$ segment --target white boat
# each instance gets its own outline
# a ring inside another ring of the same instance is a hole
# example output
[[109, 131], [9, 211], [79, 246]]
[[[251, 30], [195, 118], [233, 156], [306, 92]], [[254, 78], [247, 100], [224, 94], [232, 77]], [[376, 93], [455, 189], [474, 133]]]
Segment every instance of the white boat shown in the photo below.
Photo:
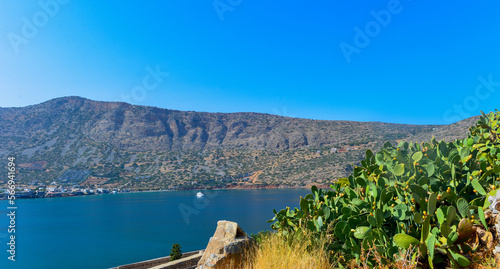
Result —
[[202, 192], [198, 192], [196, 195], [197, 198], [201, 198], [205, 196], [204, 195]]

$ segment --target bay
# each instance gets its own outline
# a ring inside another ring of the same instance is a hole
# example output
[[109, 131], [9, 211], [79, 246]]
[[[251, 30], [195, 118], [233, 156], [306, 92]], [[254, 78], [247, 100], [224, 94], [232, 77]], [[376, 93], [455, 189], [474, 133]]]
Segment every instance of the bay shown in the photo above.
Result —
[[0, 202], [0, 268], [66, 268], [107, 268], [167, 256], [173, 243], [180, 243], [183, 252], [204, 249], [215, 230], [218, 220], [228, 220], [237, 222], [248, 234], [270, 229], [270, 224], [265, 222], [274, 216], [272, 209], [281, 209], [287, 206], [298, 207], [299, 196], [305, 196], [309, 191], [305, 189], [274, 189], [272, 190], [235, 190], [203, 191], [205, 197], [200, 199], [195, 197], [196, 191], [177, 191], [126, 193], [58, 198], [16, 200], [16, 262], [8, 261], [7, 245], [9, 220], [7, 216], [7, 200]]

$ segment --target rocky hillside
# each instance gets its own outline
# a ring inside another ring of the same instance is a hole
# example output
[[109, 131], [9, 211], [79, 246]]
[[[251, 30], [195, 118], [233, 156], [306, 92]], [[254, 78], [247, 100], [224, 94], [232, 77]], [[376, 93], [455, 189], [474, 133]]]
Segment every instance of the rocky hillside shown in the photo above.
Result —
[[[349, 164], [356, 163], [365, 148], [378, 148], [383, 142], [410, 139], [416, 140], [429, 138], [433, 135], [449, 140], [465, 136], [471, 119], [447, 126], [429, 125], [410, 125], [375, 122], [332, 121], [293, 118], [257, 113], [219, 113], [189, 112], [134, 105], [116, 102], [99, 102], [77, 97], [65, 97], [51, 100], [41, 104], [19, 108], [0, 108], [0, 157], [15, 154], [23, 167], [19, 178], [28, 182], [40, 181], [49, 182], [59, 179], [70, 171], [87, 171], [80, 180], [99, 177], [107, 179], [97, 184], [149, 188], [161, 186], [164, 188], [219, 182], [225, 178], [232, 184], [249, 183], [235, 180], [235, 176], [248, 179], [245, 175], [255, 175], [251, 182], [263, 184], [281, 184], [293, 179], [292, 185], [328, 180], [343, 175], [349, 168]], [[277, 165], [288, 167], [285, 171]]]

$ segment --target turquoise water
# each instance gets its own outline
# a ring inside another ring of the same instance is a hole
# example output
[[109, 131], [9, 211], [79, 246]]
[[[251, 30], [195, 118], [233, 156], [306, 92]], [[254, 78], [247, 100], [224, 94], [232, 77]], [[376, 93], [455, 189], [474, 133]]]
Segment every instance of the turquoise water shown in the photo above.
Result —
[[287, 190], [244, 190], [204, 191], [206, 198], [196, 199], [194, 191], [131, 193], [126, 193], [90, 196], [17, 200], [16, 233], [16, 262], [9, 261], [7, 252], [8, 218], [6, 214], [7, 201], [0, 201], [0, 268], [106, 268], [169, 255], [172, 244], [179, 243], [185, 252], [206, 248], [209, 237], [214, 233], [218, 219], [236, 221], [248, 234], [270, 229], [267, 220], [273, 217], [272, 209], [298, 206], [298, 197], [307, 194], [308, 190]]

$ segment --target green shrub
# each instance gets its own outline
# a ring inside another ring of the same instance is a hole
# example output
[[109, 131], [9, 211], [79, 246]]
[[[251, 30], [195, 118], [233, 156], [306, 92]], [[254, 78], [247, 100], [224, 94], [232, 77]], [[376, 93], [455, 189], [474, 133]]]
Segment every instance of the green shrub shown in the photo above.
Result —
[[172, 261], [180, 259], [182, 256], [181, 246], [180, 245], [176, 243], [177, 244], [173, 244], [173, 245], [170, 252], [170, 261]]
[[288, 208], [275, 212], [271, 227], [286, 237], [302, 236], [304, 229], [310, 230], [318, 237], [330, 238], [327, 249], [333, 253], [344, 256], [346, 261], [353, 259], [359, 260], [363, 250], [373, 246], [386, 264], [394, 259], [394, 254], [413, 245], [419, 249], [420, 256], [428, 261], [432, 269], [434, 264], [447, 260], [455, 267], [466, 266], [471, 262], [463, 254], [475, 250], [465, 243], [474, 232], [472, 225], [482, 225], [487, 229], [483, 210], [488, 206], [487, 195], [495, 193], [500, 184], [500, 140], [498, 136], [500, 119], [500, 111], [486, 115], [483, 113], [476, 125], [471, 127], [467, 138], [447, 143], [433, 139], [427, 143], [412, 143], [402, 142], [396, 147], [387, 142], [376, 155], [368, 149], [366, 157], [348, 178], [348, 184], [334, 183], [329, 190], [321, 190], [313, 186], [310, 194], [300, 199], [300, 207], [293, 210]]

